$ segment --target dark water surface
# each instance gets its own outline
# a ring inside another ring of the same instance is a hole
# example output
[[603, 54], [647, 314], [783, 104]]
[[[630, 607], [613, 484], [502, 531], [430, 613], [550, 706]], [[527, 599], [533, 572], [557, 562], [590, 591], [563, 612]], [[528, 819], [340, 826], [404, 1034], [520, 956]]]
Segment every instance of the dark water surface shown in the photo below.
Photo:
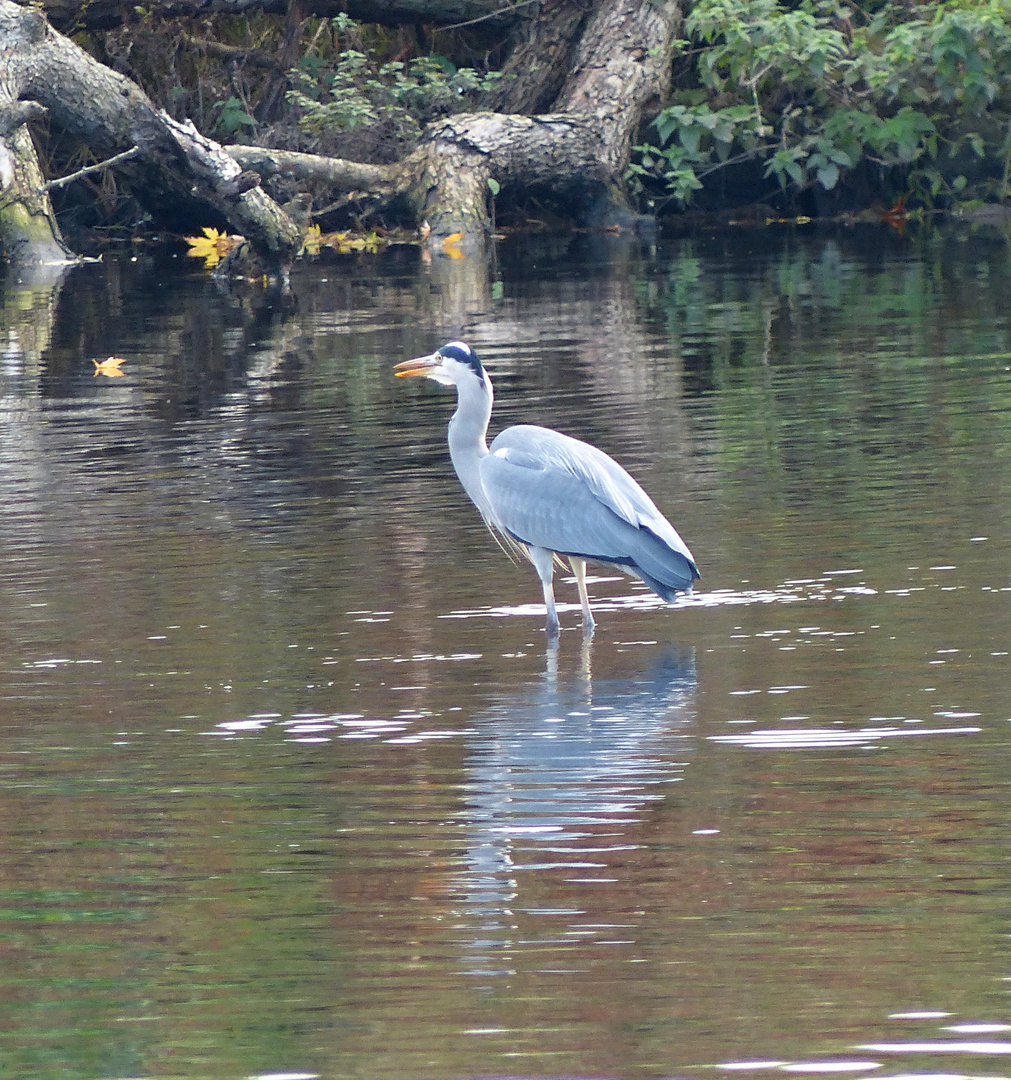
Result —
[[[1011, 247], [999, 233], [851, 231], [847, 233], [731, 232], [642, 246], [613, 237], [505, 245], [491, 273], [464, 260], [423, 264], [414, 248], [298, 267], [289, 297], [230, 292], [180, 260], [122, 259], [75, 270], [59, 288], [4, 286], [0, 327], [0, 1076], [46, 1078], [307, 1076], [393, 1080], [481, 1077], [666, 1077], [838, 1072], [873, 1077], [1008, 1077], [1011, 1064]], [[692, 547], [704, 575], [695, 594], [673, 607], [604, 570], [593, 582], [599, 632], [584, 645], [572, 584], [559, 582], [563, 631], [557, 653], [547, 649], [535, 575], [501, 555], [459, 489], [443, 444], [453, 396], [429, 383], [395, 381], [391, 365], [459, 336], [473, 343], [497, 380], [495, 428], [519, 420], [547, 423], [603, 446], [638, 476]], [[95, 375], [91, 358], [125, 357], [122, 378]]]

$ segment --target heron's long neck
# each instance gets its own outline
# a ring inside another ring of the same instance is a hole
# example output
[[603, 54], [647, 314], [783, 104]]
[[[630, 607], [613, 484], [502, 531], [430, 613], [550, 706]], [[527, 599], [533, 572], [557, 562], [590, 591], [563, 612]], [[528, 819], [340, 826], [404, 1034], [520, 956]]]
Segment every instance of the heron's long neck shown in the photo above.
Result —
[[482, 383], [476, 379], [458, 384], [458, 406], [450, 421], [448, 429], [448, 441], [451, 459], [462, 486], [486, 519], [490, 517], [490, 510], [480, 476], [480, 462], [488, 453], [486, 434], [492, 410], [493, 392], [490, 380], [486, 373]]

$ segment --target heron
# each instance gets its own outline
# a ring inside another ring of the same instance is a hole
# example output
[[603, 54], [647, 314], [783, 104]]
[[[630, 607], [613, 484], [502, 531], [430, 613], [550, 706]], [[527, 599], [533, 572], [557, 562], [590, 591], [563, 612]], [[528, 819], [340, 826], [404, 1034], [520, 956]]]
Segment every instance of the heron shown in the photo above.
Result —
[[396, 377], [426, 377], [457, 390], [457, 407], [448, 425], [448, 445], [453, 466], [464, 489], [494, 535], [529, 558], [542, 584], [549, 637], [558, 637], [559, 624], [553, 588], [554, 562], [567, 559], [577, 584], [585, 634], [592, 635], [595, 624], [586, 587], [586, 561], [615, 566], [640, 579], [663, 600], [671, 603], [678, 592], [688, 592], [700, 574], [689, 548], [637, 481], [615, 460], [597, 447], [546, 427], [524, 424], [504, 428], [488, 446], [486, 438], [494, 401], [492, 382], [475, 351], [463, 341], [451, 341], [433, 352], [395, 365]]

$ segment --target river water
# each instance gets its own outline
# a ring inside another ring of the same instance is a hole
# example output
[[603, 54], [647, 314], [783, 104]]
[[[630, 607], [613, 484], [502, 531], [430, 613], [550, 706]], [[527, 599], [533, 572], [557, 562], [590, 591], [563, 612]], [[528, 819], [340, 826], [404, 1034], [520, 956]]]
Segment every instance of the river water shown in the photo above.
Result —
[[[842, 1072], [858, 1077], [1007, 1077], [1011, 1072], [1011, 248], [1003, 235], [957, 227], [732, 230], [652, 243], [607, 236], [505, 242], [490, 268], [465, 260], [424, 261], [414, 247], [299, 264], [287, 293], [221, 287], [193, 261], [141, 254], [77, 268], [59, 286], [3, 284], [0, 371], [0, 1076], [41, 1078], [301, 1076], [401, 1080], [507, 1077], [649, 1078]], [[535, 575], [497, 550], [455, 481], [444, 444], [454, 396], [429, 381], [394, 379], [392, 365], [456, 337], [470, 341], [497, 380], [494, 424], [543, 422], [602, 446], [636, 474], [691, 546], [703, 575], [694, 594], [670, 607], [619, 574], [597, 567], [591, 587], [599, 630], [584, 642], [573, 584], [557, 581], [563, 634], [550, 649]], [[93, 359], [124, 357], [120, 376], [96, 373]]]

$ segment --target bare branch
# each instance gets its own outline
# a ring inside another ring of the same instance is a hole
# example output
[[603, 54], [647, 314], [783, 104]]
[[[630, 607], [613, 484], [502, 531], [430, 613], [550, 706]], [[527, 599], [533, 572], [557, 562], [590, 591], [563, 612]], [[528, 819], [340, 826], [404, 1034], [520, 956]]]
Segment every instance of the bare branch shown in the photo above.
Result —
[[87, 175], [102, 171], [124, 161], [131, 159], [140, 153], [140, 148], [135, 145], [131, 149], [118, 154], [102, 162], [85, 167], [63, 177], [48, 181], [43, 186], [44, 191], [55, 190]]
[[500, 16], [512, 14], [522, 8], [542, 1], [540, 0], [520, 0], [513, 4], [508, 4], [498, 9], [468, 20], [445, 26], [436, 27], [435, 30], [449, 31], [468, 27]]

